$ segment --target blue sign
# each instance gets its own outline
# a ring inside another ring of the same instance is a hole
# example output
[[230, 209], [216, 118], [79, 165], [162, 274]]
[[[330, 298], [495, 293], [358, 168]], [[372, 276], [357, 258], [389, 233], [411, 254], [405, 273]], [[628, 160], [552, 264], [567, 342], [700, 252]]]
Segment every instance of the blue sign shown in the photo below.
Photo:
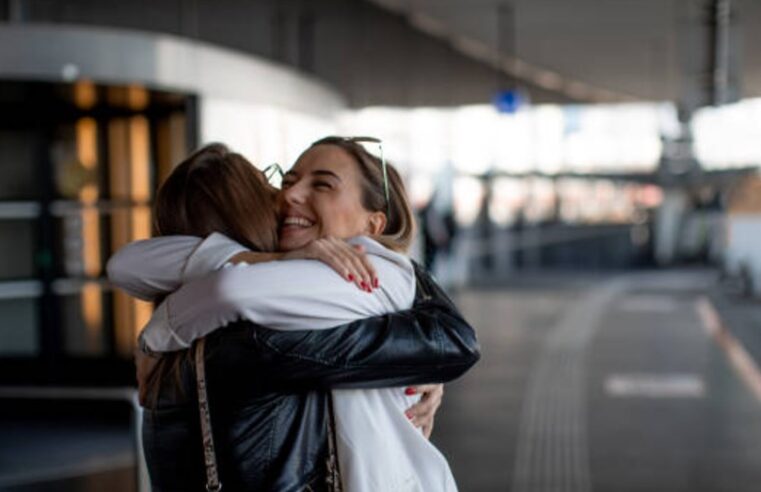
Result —
[[515, 113], [517, 110], [528, 102], [526, 97], [520, 90], [508, 90], [504, 91], [498, 92], [493, 99], [493, 104], [499, 112], [506, 113]]

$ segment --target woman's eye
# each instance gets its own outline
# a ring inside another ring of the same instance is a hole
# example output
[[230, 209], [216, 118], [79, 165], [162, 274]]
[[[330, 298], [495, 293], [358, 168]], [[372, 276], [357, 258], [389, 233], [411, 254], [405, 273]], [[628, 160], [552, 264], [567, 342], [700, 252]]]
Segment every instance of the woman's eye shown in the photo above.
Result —
[[314, 186], [317, 188], [326, 188], [328, 189], [332, 187], [329, 183], [320, 181], [318, 181], [314, 183]]
[[293, 183], [292, 181], [285, 181], [285, 180], [281, 182], [281, 188], [286, 188], [290, 187]]

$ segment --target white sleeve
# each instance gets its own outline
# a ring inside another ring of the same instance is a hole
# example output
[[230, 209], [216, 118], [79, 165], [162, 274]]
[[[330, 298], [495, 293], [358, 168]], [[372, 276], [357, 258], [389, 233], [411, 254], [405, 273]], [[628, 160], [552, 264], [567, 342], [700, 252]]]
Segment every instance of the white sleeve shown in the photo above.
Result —
[[111, 283], [135, 297], [145, 300], [151, 300], [160, 295], [176, 290], [182, 284], [182, 273], [188, 258], [201, 242], [201, 238], [193, 236], [168, 236], [132, 242], [124, 246], [111, 257], [106, 266], [108, 277]]
[[323, 329], [368, 317], [408, 308], [412, 305], [415, 287], [414, 270], [409, 262], [401, 263], [368, 254], [376, 269], [381, 286], [370, 293], [360, 290], [354, 283], [348, 282], [326, 265], [316, 260], [296, 260], [248, 265], [243, 264], [223, 269], [203, 278], [186, 284], [166, 299], [159, 307], [144, 331], [143, 338], [149, 348], [155, 351], [170, 351], [188, 347], [193, 341], [229, 323], [242, 318], [276, 329], [286, 330]]
[[224, 266], [232, 256], [249, 249], [220, 233], [214, 232], [203, 240], [187, 259], [184, 270], [182, 272], [182, 283], [184, 283], [204, 276]]
[[232, 256], [247, 249], [222, 234], [214, 233], [204, 239], [193, 236], [167, 236], [138, 241], [126, 245], [113, 255], [106, 265], [108, 279], [116, 286], [124, 290], [129, 294], [140, 299], [150, 300], [178, 289], [185, 281], [200, 277], [221, 267]]

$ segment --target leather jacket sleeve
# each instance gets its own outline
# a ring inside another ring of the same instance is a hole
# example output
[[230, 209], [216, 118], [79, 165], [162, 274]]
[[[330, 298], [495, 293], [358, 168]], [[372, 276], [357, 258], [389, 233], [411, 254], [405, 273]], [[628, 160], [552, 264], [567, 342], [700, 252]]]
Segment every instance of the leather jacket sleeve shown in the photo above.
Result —
[[[364, 388], [447, 382], [460, 376], [478, 361], [480, 354], [474, 330], [465, 320], [448, 297], [422, 269], [415, 265], [418, 283], [415, 302], [412, 309], [357, 321], [328, 330], [278, 331], [242, 322], [207, 338], [207, 359], [218, 371], [250, 372], [254, 377], [236, 378], [239, 386], [251, 385], [262, 391], [337, 388]], [[229, 342], [221, 343], [221, 337], [227, 337]]]

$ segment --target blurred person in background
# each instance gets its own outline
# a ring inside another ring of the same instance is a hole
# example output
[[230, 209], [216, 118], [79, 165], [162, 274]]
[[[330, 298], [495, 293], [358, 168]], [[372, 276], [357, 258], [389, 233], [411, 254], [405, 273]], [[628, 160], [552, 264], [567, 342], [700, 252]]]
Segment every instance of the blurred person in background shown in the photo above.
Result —
[[[327, 388], [373, 388], [448, 381], [460, 375], [478, 359], [477, 346], [472, 331], [440, 289], [404, 256], [415, 229], [399, 175], [350, 139], [331, 137], [314, 143], [284, 177], [280, 200], [280, 247], [286, 253], [274, 253], [276, 241], [275, 191], [248, 161], [218, 145], [203, 148], [178, 167], [159, 191], [156, 204], [157, 234], [196, 236], [159, 238], [129, 245], [109, 262], [109, 277], [128, 292], [144, 299], [154, 299], [180, 288], [160, 305], [141, 338], [154, 351], [177, 350], [223, 326], [206, 339], [205, 357], [218, 469], [226, 488], [253, 490], [329, 490], [343, 484], [346, 490], [456, 490], [446, 459], [408, 421], [404, 410], [416, 400], [409, 394], [428, 391], [423, 400], [406, 412], [428, 435], [441, 397], [441, 386], [404, 389], [335, 390], [330, 394]], [[152, 371], [142, 370], [141, 394], [146, 405], [144, 443], [155, 490], [185, 490], [202, 487], [204, 467], [193, 364], [187, 351], [162, 355]], [[402, 313], [330, 327], [395, 310]], [[242, 264], [213, 273], [229, 260]], [[339, 467], [330, 446], [335, 441]], [[363, 235], [349, 244], [341, 240]]]
[[455, 219], [453, 210], [449, 207], [443, 212], [436, 206], [437, 190], [425, 205], [419, 211], [423, 239], [424, 263], [426, 270], [433, 271], [437, 259], [442, 253], [446, 254], [450, 254], [457, 232], [457, 224]]

